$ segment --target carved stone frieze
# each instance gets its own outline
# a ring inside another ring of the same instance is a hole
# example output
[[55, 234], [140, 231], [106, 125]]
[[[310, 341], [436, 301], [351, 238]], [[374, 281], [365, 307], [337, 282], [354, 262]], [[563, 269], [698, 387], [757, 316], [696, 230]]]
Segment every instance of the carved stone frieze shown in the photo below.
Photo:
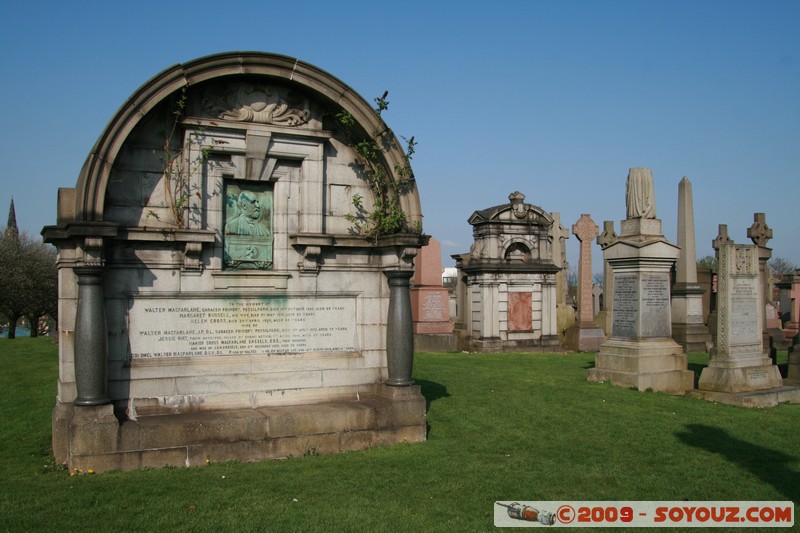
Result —
[[311, 113], [308, 99], [283, 87], [243, 82], [226, 87], [224, 91], [217, 89], [210, 89], [206, 91], [201, 103], [202, 112], [219, 119], [286, 126], [300, 126], [308, 122]]

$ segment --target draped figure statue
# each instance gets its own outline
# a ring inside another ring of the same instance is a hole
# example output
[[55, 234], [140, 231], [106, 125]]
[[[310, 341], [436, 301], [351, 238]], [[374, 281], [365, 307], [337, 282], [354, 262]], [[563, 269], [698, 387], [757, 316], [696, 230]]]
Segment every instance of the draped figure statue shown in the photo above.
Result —
[[644, 168], [631, 168], [627, 177], [626, 194], [627, 218], [640, 218], [655, 219], [656, 217], [653, 177], [651, 170]]

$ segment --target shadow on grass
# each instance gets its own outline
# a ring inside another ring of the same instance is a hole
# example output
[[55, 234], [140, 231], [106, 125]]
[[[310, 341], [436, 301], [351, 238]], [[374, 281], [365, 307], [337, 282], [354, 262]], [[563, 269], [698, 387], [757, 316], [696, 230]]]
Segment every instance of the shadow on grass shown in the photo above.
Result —
[[798, 477], [800, 473], [794, 471], [788, 467], [788, 463], [795, 461], [797, 457], [764, 447], [752, 444], [734, 437], [724, 430], [714, 427], [701, 424], [687, 424], [685, 432], [678, 433], [677, 437], [683, 442], [693, 447], [722, 455], [725, 459], [748, 471], [766, 483], [772, 486], [789, 500], [796, 500], [798, 492]]
[[689, 362], [687, 366], [689, 370], [694, 373], [693, 383], [694, 389], [698, 388], [699, 383], [699, 379], [703, 369], [707, 367], [708, 365], [704, 363], [695, 363]]
[[439, 383], [422, 379], [415, 379], [415, 383], [421, 387], [421, 392], [426, 401], [426, 411], [430, 409], [431, 403], [437, 399], [450, 396], [445, 386]]

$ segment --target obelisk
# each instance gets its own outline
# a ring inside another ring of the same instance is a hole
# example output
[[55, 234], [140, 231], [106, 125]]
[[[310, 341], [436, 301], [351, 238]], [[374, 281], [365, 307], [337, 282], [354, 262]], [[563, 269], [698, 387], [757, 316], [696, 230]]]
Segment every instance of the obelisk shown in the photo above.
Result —
[[692, 183], [684, 176], [679, 184], [678, 199], [678, 227], [677, 244], [681, 251], [676, 264], [676, 281], [672, 288], [671, 310], [672, 314], [672, 335], [674, 340], [683, 347], [686, 352], [708, 352], [710, 340], [708, 329], [704, 322], [702, 298], [705, 291], [697, 282], [696, 250], [694, 226]]

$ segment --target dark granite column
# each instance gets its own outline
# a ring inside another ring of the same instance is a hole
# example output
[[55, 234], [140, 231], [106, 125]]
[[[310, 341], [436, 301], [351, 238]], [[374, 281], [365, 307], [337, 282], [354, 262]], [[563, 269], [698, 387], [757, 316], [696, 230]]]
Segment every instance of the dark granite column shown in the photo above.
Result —
[[408, 386], [414, 383], [411, 377], [413, 364], [413, 327], [410, 296], [410, 280], [414, 271], [386, 271], [385, 275], [389, 278], [390, 294], [387, 327], [387, 354], [388, 376], [386, 384], [392, 386]]
[[74, 363], [77, 394], [74, 404], [81, 406], [101, 405], [110, 403], [107, 393], [107, 377], [108, 373], [107, 352], [107, 332], [104, 301], [102, 267], [81, 267], [75, 269], [79, 288], [75, 330]]

